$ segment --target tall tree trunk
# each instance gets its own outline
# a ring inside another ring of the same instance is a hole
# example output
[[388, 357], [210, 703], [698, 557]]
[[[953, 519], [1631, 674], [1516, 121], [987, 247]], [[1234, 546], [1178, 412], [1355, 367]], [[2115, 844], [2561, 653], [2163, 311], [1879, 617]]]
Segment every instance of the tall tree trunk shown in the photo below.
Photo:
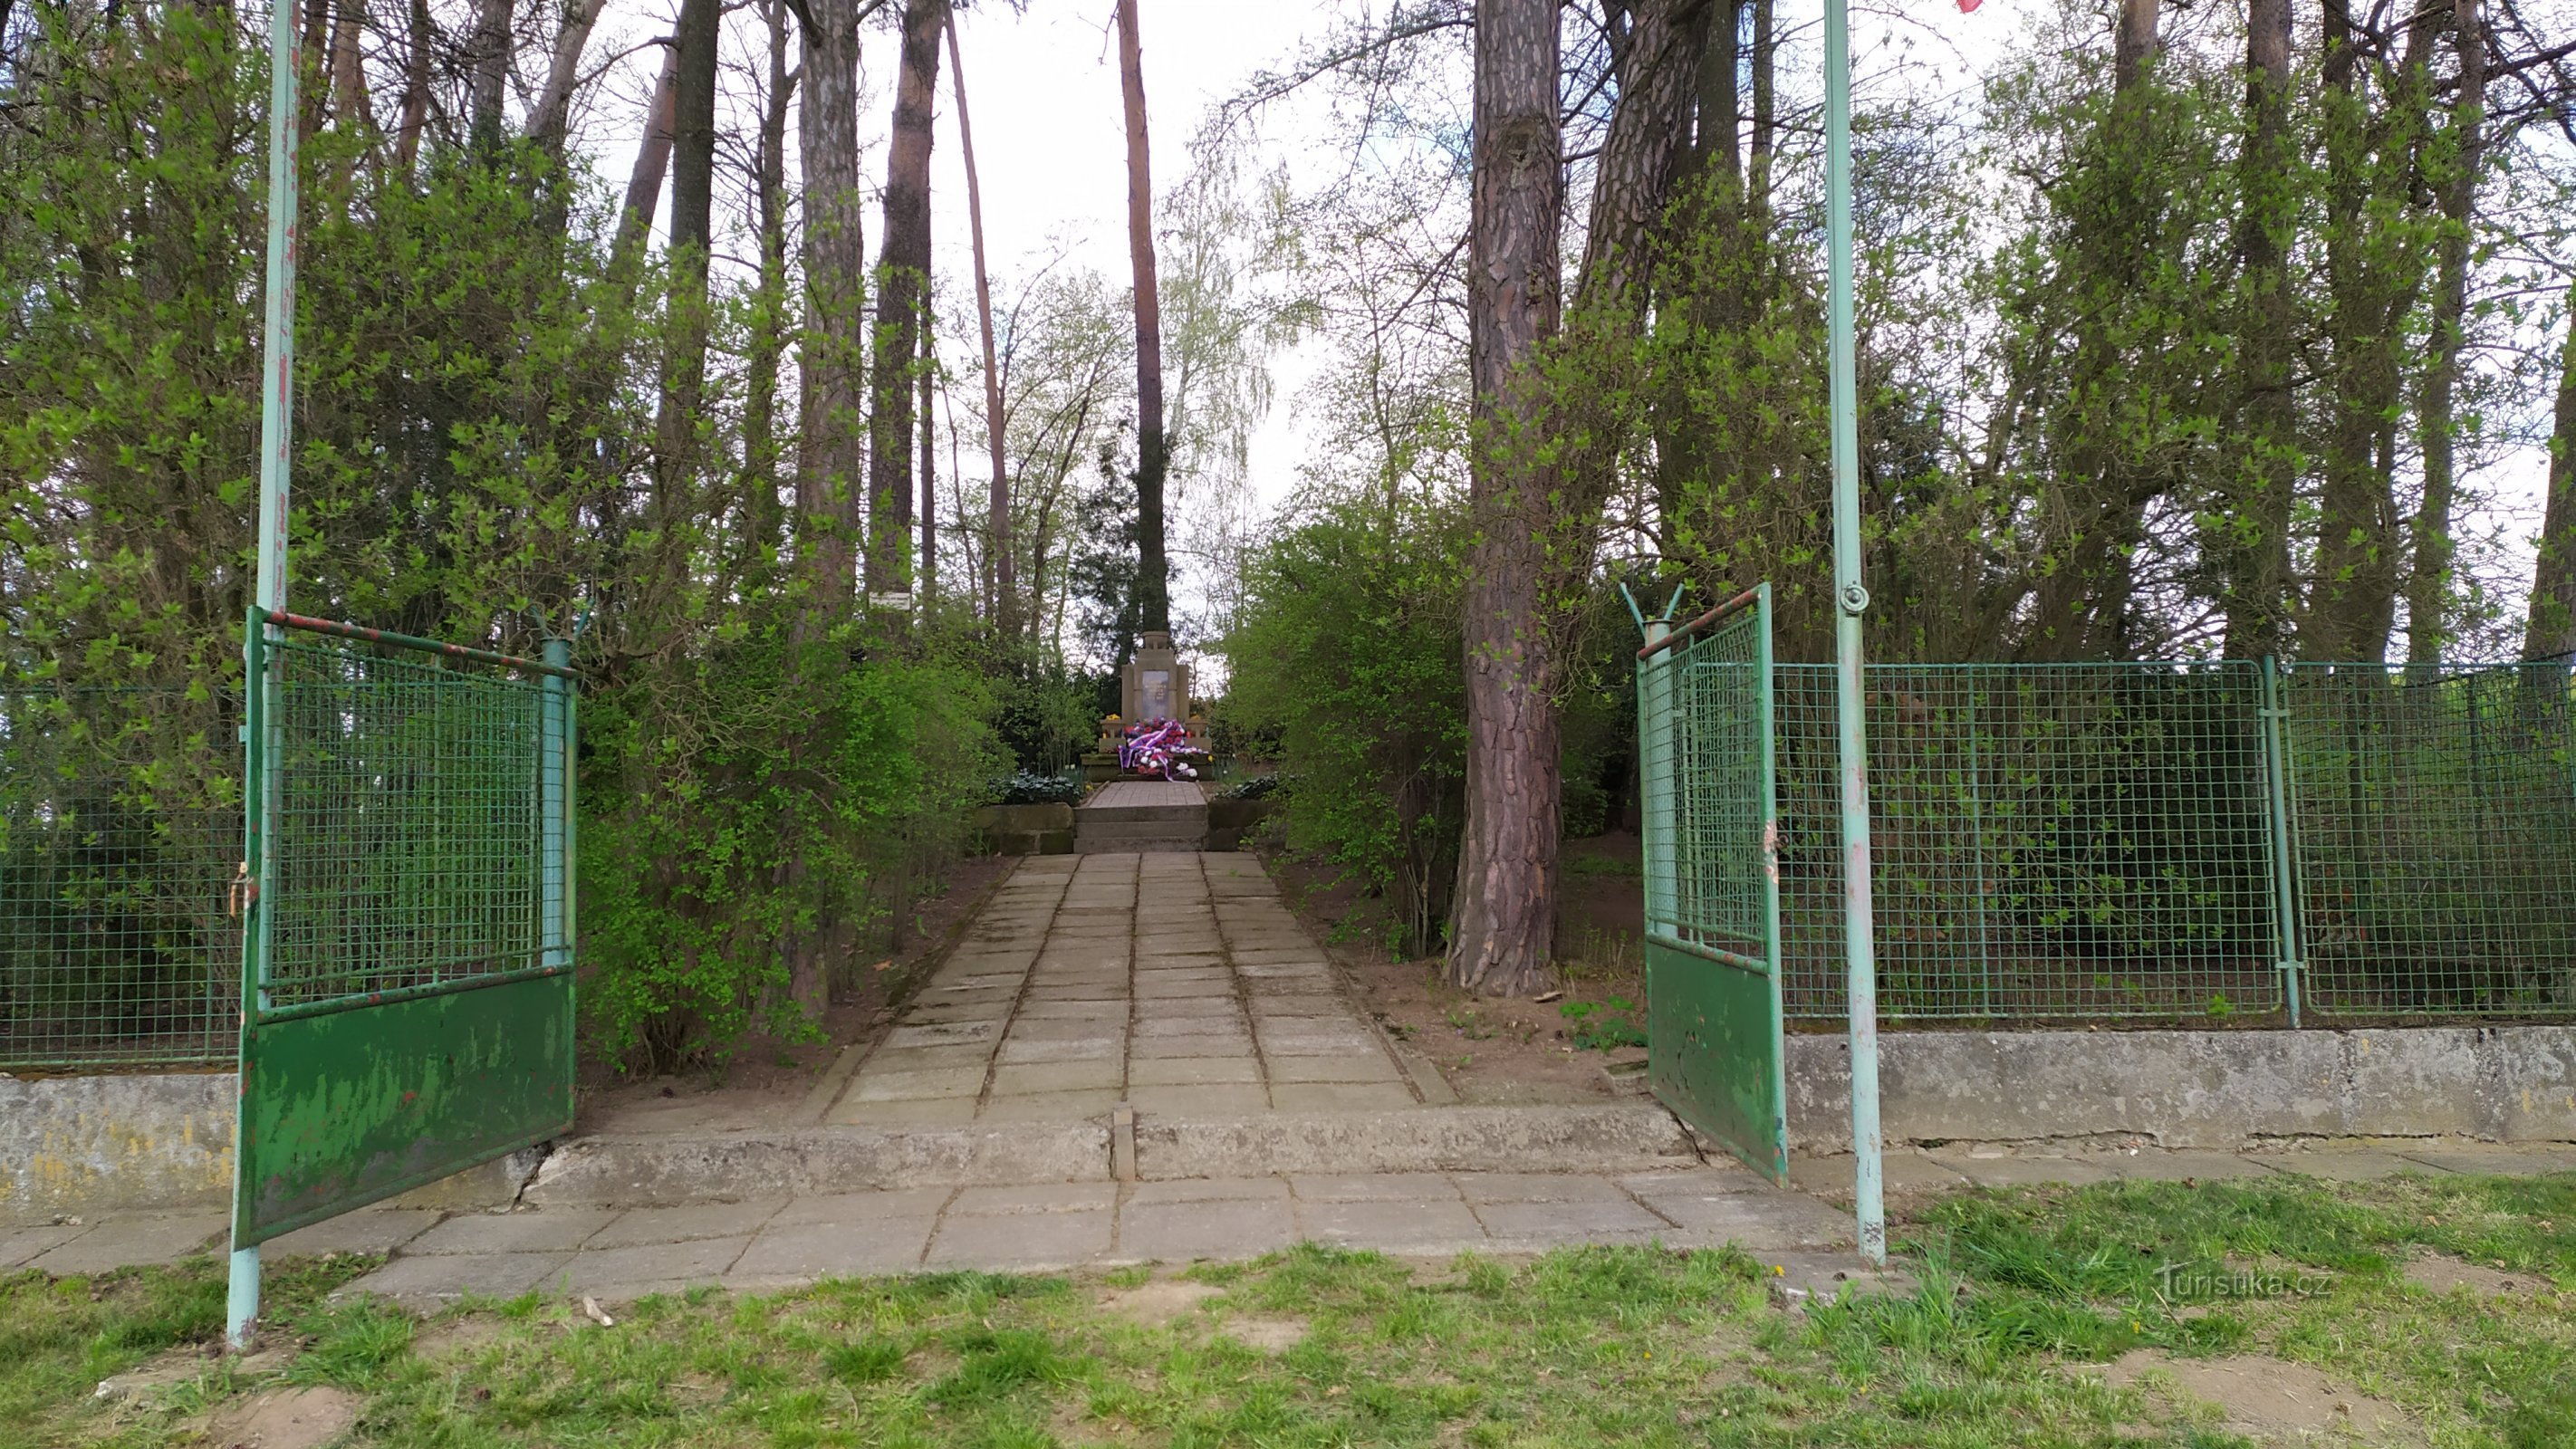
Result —
[[765, 0], [764, 17], [768, 30], [766, 104], [759, 133], [753, 177], [760, 263], [746, 366], [748, 377], [744, 410], [745, 511], [753, 563], [747, 573], [746, 592], [767, 593], [784, 545], [776, 416], [787, 323], [787, 242], [784, 143], [787, 117], [799, 75], [787, 69], [786, 54], [791, 20], [784, 0]]
[[304, 0], [304, 21], [299, 54], [302, 64], [299, 79], [299, 142], [307, 142], [319, 130], [329, 112], [330, 90], [326, 82], [328, 76], [331, 0]]
[[2571, 288], [2568, 310], [2569, 335], [2563, 352], [2561, 381], [2556, 397], [2544, 519], [2528, 613], [2524, 655], [2534, 659], [2576, 655], [2576, 288]]
[[431, 79], [431, 58], [435, 24], [426, 0], [410, 0], [406, 40], [407, 61], [394, 160], [395, 173], [407, 179], [413, 173], [426, 120]]
[[934, 104], [942, 31], [949, 7], [945, 0], [909, 0], [905, 11], [884, 198], [870, 414], [868, 588], [873, 593], [902, 594], [911, 588], [912, 463], [914, 398], [931, 261], [930, 178]]
[[1447, 971], [1452, 981], [1471, 990], [1526, 994], [1543, 978], [1552, 944], [1561, 762], [1549, 643], [1539, 630], [1546, 542], [1531, 524], [1552, 484], [1539, 457], [1546, 402], [1535, 354], [1558, 327], [1563, 196], [1558, 7], [1552, 0], [1482, 0], [1475, 14], [1469, 310], [1475, 449], [1471, 466], [1472, 544], [1464, 618], [1468, 743], [1467, 810]]
[[674, 143], [681, 53], [676, 45], [664, 45], [662, 67], [648, 107], [645, 130], [639, 144], [612, 249], [612, 274], [631, 275], [643, 254], [660, 201]]
[[1729, 183], [1741, 180], [1738, 79], [1741, 60], [1740, 25], [1744, 0], [1715, 0], [1705, 19], [1707, 32], [1699, 76], [1694, 151], [1697, 171], [1704, 177], [1724, 177]]
[[497, 148], [502, 138], [503, 104], [512, 46], [513, 0], [477, 0], [477, 23], [470, 42], [468, 64], [470, 137], [477, 149], [488, 152]]
[[666, 561], [676, 565], [680, 527], [695, 471], [695, 442], [706, 360], [709, 255], [712, 243], [716, 95], [721, 24], [721, 0], [682, 0], [675, 30], [674, 50], [678, 58], [672, 149], [669, 322], [657, 432], [655, 514]]
[[997, 635], [1007, 642], [1015, 637], [1017, 626], [1015, 562], [1012, 543], [1003, 410], [1003, 383], [998, 364], [980, 200], [980, 190], [956, 29], [952, 16], [946, 28], [961, 147], [967, 186], [975, 297], [981, 336], [990, 475], [987, 504], [986, 591]]
[[[2477, 185], [2483, 160], [2486, 54], [2477, 0], [2453, 0], [2452, 9], [2460, 75], [2452, 113], [2452, 171], [2439, 193], [2445, 229], [2440, 243], [2431, 326], [2432, 355], [2423, 382], [2418, 407], [2423, 467], [2423, 495], [2412, 528], [2413, 561], [2408, 590], [2408, 658], [2411, 665], [2439, 663], [2449, 642], [2453, 547], [2450, 515], [2456, 492], [2455, 400], [2468, 291], [2468, 269]], [[2558, 432], [2563, 438], [2568, 427], [2569, 399], [2561, 393]]]
[[925, 316], [919, 388], [919, 587], [925, 605], [937, 595], [936, 515], [933, 396], [937, 370], [935, 339], [929, 320]]
[[564, 0], [560, 24], [543, 88], [527, 123], [527, 137], [554, 153], [560, 153], [574, 89], [578, 81], [581, 56], [604, 6], [604, 0]]
[[2249, 0], [2246, 81], [2247, 139], [2240, 162], [2243, 215], [2240, 244], [2245, 294], [2238, 333], [2241, 368], [2233, 476], [2226, 482], [2230, 498], [2218, 523], [2224, 567], [2225, 652], [2234, 659], [2277, 653], [2285, 644], [2291, 589], [2289, 527], [2300, 460], [2292, 365], [2296, 339], [2288, 254], [2297, 214], [2289, 111], [2292, 71], [2290, 0]]
[[1145, 633], [1169, 631], [1169, 577], [1166, 544], [1165, 493], [1169, 457], [1163, 394], [1158, 280], [1152, 229], [1152, 195], [1148, 129], [1136, 0], [1119, 0], [1116, 10], [1125, 112], [1128, 166], [1128, 216], [1137, 341], [1138, 415], [1138, 458], [1137, 471], [1139, 572], [1137, 585], [1140, 627]]
[[370, 112], [362, 58], [365, 18], [363, 0], [341, 0], [331, 45], [332, 115], [344, 124], [371, 127], [374, 120]]
[[[798, 559], [810, 621], [826, 625], [847, 609], [854, 580], [865, 441], [860, 389], [864, 363], [865, 263], [856, 117], [859, 8], [855, 0], [806, 0], [812, 23], [803, 33], [799, 119], [805, 296], [797, 499]], [[817, 986], [798, 985], [800, 999]]]
[[1750, 62], [1753, 113], [1749, 141], [1747, 169], [1749, 203], [1758, 215], [1769, 212], [1771, 166], [1776, 142], [1776, 94], [1774, 77], [1776, 61], [1775, 0], [1751, 0], [1753, 14]]
[[2121, 0], [2115, 31], [2115, 89], [2126, 93], [2141, 79], [2147, 66], [2159, 49], [2159, 0]]

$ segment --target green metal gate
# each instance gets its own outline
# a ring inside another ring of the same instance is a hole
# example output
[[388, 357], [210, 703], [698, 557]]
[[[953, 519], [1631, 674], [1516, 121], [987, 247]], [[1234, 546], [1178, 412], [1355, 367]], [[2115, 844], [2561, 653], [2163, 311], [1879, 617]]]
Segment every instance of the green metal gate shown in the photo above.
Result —
[[238, 1249], [564, 1133], [573, 1114], [573, 821], [574, 677], [561, 642], [541, 662], [257, 609], [248, 626], [246, 858], [237, 896], [245, 908], [234, 1242]]
[[1652, 625], [1638, 664], [1650, 1080], [1658, 1096], [1685, 1121], [1776, 1182], [1786, 1181], [1785, 1081], [1769, 590], [1765, 584], [1658, 638]]

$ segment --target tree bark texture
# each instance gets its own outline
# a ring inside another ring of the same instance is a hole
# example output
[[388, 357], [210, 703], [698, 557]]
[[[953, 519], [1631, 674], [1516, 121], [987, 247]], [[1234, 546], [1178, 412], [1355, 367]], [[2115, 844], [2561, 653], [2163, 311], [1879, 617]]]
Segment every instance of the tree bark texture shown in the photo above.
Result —
[[2252, 659], [2284, 648], [2291, 590], [2289, 532], [2299, 453], [2293, 371], [2295, 317], [2288, 262], [2297, 216], [2289, 110], [2292, 70], [2290, 0], [2249, 0], [2246, 81], [2247, 139], [2240, 162], [2243, 217], [2240, 245], [2245, 294], [2238, 339], [2242, 359], [2233, 476], [2216, 524], [2225, 573], [2226, 656]]
[[574, 88], [578, 81], [581, 57], [606, 0], [565, 0], [546, 79], [528, 121], [527, 138], [559, 154], [566, 128]]
[[864, 355], [865, 251], [859, 181], [857, 126], [858, 10], [856, 0], [806, 0], [811, 23], [801, 34], [799, 118], [804, 282], [801, 419], [797, 468], [797, 558], [810, 620], [826, 625], [847, 609], [854, 583], [865, 431], [860, 392]]
[[1702, 19], [1707, 28], [1699, 75], [1694, 152], [1697, 171], [1704, 177], [1722, 176], [1731, 182], [1741, 178], [1738, 78], [1741, 59], [1740, 31], [1744, 0], [1716, 0]]
[[407, 56], [404, 87], [398, 122], [394, 167], [397, 174], [408, 178], [415, 165], [428, 108], [434, 23], [426, 0], [410, 0], [406, 40]]
[[1602, 317], [1606, 324], [1631, 330], [1642, 319], [1654, 250], [1689, 144], [1709, 0], [1644, 0], [1632, 10], [1623, 84], [1599, 158], [1576, 297], [1580, 310]]
[[676, 532], [694, 475], [695, 433], [706, 364], [709, 253], [712, 241], [716, 93], [721, 22], [721, 0], [682, 0], [673, 49], [677, 62], [672, 151], [669, 319], [657, 429], [656, 522], [666, 535], [663, 552], [677, 559]]
[[2115, 27], [2115, 90], [2126, 91], [2137, 84], [2159, 47], [2159, 0], [2121, 0]]
[[663, 63], [647, 114], [647, 122], [631, 172], [612, 253], [614, 267], [622, 272], [631, 270], [641, 256], [656, 215], [674, 144], [680, 55], [676, 45], [664, 46]]
[[911, 588], [914, 393], [921, 354], [931, 255], [929, 194], [934, 102], [942, 32], [948, 9], [947, 0], [911, 0], [905, 10], [884, 197], [869, 431], [867, 584], [871, 592], [902, 593]]
[[779, 450], [776, 437], [777, 398], [787, 331], [787, 242], [784, 143], [787, 119], [798, 77], [786, 67], [790, 18], [783, 0], [765, 0], [764, 16], [768, 29], [766, 98], [754, 161], [755, 224], [759, 242], [760, 267], [746, 366], [748, 377], [743, 426], [745, 512], [755, 558], [748, 577], [765, 587], [775, 578], [775, 567], [783, 546], [783, 514], [779, 492]]
[[[2451, 513], [2456, 494], [2455, 399], [2467, 306], [2470, 241], [2478, 179], [2483, 162], [2486, 61], [2484, 35], [2477, 0], [2453, 0], [2454, 33], [2459, 62], [2458, 87], [2452, 107], [2452, 171], [2439, 193], [2444, 229], [2439, 245], [2430, 333], [2431, 357], [2423, 379], [2418, 405], [2424, 491], [2411, 529], [2412, 569], [2408, 591], [2408, 663], [2426, 666], [2440, 661], [2450, 641], [2449, 603], [2453, 552]], [[2558, 434], [2565, 435], [2569, 404], [2561, 393]]]
[[936, 536], [934, 390], [937, 368], [934, 337], [925, 320], [918, 400], [919, 463], [918, 468], [919, 507], [919, 587], [925, 601], [935, 598], [938, 584]]
[[1559, 733], [1551, 653], [1542, 625], [1545, 539], [1534, 524], [1552, 487], [1539, 454], [1546, 407], [1536, 353], [1558, 328], [1563, 176], [1558, 94], [1560, 54], [1557, 8], [1550, 0], [1482, 0], [1475, 18], [1469, 309], [1475, 450], [1470, 478], [1473, 529], [1463, 627], [1468, 722], [1467, 809], [1447, 970], [1451, 981], [1474, 992], [1526, 993], [1544, 978], [1552, 944], [1561, 787]]
[[1129, 232], [1137, 340], [1138, 417], [1138, 455], [1137, 472], [1139, 573], [1137, 587], [1141, 630], [1152, 632], [1169, 630], [1169, 575], [1166, 542], [1165, 491], [1169, 455], [1163, 394], [1159, 292], [1152, 225], [1152, 194], [1149, 139], [1136, 0], [1118, 0], [1117, 16], [1127, 139]]
[[968, 200], [975, 298], [981, 336], [988, 448], [990, 457], [985, 590], [997, 634], [1007, 642], [1016, 636], [1016, 574], [1011, 535], [1003, 404], [1003, 383], [998, 363], [980, 200], [980, 189], [956, 29], [952, 16], [946, 30]]
[[1771, 165], [1776, 143], [1776, 91], [1775, 87], [1776, 43], [1774, 0], [1751, 0], [1752, 10], [1750, 60], [1752, 112], [1747, 161], [1747, 197], [1757, 211], [1768, 211]]
[[2564, 658], [2576, 653], [2576, 289], [2569, 296], [2569, 333], [2563, 354], [2561, 382], [2556, 396], [2544, 518], [2533, 590], [2529, 606], [2524, 654], [2528, 658]]
[[502, 136], [504, 92], [512, 46], [513, 0], [477, 0], [477, 20], [469, 45], [468, 67], [470, 136], [478, 150], [489, 151], [498, 147]]

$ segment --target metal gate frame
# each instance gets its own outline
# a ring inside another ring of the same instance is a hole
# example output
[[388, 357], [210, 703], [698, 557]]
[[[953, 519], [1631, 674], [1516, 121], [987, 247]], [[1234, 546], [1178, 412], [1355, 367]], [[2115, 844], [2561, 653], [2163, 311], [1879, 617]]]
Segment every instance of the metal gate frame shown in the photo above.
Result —
[[574, 770], [577, 684], [566, 641], [549, 642], [543, 662], [253, 607], [247, 620], [246, 857], [236, 888], [244, 929], [233, 1243], [238, 1250], [563, 1134], [573, 1119]]
[[1770, 594], [1765, 583], [1666, 633], [1661, 619], [1647, 623], [1647, 642], [1637, 653], [1650, 1083], [1676, 1115], [1777, 1184], [1787, 1182], [1785, 1052]]

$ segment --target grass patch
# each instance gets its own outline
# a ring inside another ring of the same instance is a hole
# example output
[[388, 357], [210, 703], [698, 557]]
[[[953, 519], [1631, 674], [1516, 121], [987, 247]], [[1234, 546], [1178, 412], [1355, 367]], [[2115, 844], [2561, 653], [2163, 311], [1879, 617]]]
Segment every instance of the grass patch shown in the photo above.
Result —
[[[2576, 1256], [2576, 1175], [2533, 1180], [2443, 1178], [2346, 1185], [2290, 1179], [1964, 1194], [1930, 1204], [1902, 1227], [1921, 1291], [1788, 1314], [1769, 1305], [1765, 1266], [1740, 1252], [1608, 1247], [1424, 1265], [1307, 1244], [1249, 1264], [1201, 1265], [1186, 1276], [1213, 1292], [1152, 1323], [1116, 1312], [1114, 1296], [1143, 1286], [1136, 1270], [1078, 1279], [961, 1273], [846, 1281], [760, 1298], [705, 1292], [644, 1300], [601, 1329], [570, 1307], [532, 1298], [473, 1308], [421, 1329], [390, 1309], [321, 1301], [353, 1266], [284, 1265], [269, 1296], [303, 1342], [286, 1375], [364, 1394], [358, 1442], [391, 1445], [1163, 1446], [1584, 1445], [2236, 1445], [2188, 1406], [2071, 1371], [2142, 1347], [2181, 1357], [2258, 1353], [2305, 1364], [2405, 1411], [2433, 1444], [2506, 1448], [2576, 1443]], [[221, 1269], [202, 1262], [171, 1270], [53, 1283], [26, 1274], [0, 1284], [0, 1443], [166, 1443], [211, 1402], [249, 1388], [220, 1366], [154, 1413], [91, 1404], [95, 1379], [163, 1350], [210, 1342], [221, 1323]], [[2437, 1294], [2406, 1281], [2403, 1263], [2429, 1248], [2549, 1281], [2559, 1292]], [[2302, 1284], [2296, 1292], [2201, 1302], [2176, 1264]]]

